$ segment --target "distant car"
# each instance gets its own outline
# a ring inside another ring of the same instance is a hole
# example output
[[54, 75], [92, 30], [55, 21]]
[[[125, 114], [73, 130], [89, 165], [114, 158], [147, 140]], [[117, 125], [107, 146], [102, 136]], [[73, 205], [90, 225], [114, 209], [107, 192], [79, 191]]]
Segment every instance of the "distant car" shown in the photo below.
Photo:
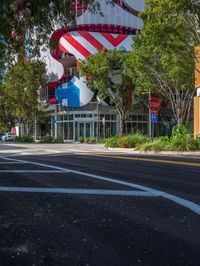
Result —
[[2, 137], [5, 133], [1, 132], [0, 132], [0, 142]]
[[3, 142], [7, 142], [12, 141], [15, 139], [16, 135], [12, 133], [6, 133], [1, 137], [1, 141]]

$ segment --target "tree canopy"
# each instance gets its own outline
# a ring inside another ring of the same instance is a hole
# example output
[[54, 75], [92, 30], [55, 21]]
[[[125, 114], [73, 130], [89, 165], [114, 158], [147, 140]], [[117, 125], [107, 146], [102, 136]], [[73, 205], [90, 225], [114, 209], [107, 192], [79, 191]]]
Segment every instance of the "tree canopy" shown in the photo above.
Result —
[[186, 24], [186, 20], [191, 22], [194, 20], [194, 16], [186, 12], [186, 6], [177, 3], [177, 1], [171, 0], [147, 0], [147, 6], [142, 16], [145, 20], [140, 34], [135, 39], [133, 46], [133, 51], [128, 61], [129, 70], [129, 74], [133, 73], [134, 78], [136, 72], [138, 77], [137, 82], [137, 86], [144, 90], [158, 91], [163, 97], [169, 100], [175, 117], [178, 123], [187, 122], [189, 118], [193, 97], [195, 93], [194, 84], [195, 52], [194, 48], [196, 44], [196, 38], [191, 32], [191, 28]]
[[44, 64], [38, 61], [31, 61], [29, 62], [19, 61], [7, 72], [4, 81], [1, 85], [0, 108], [1, 109], [0, 116], [1, 121], [7, 128], [11, 128], [15, 123], [23, 123], [30, 124], [34, 121], [34, 117], [43, 111], [45, 107], [43, 103], [39, 102], [38, 91], [41, 86], [45, 85], [46, 79], [45, 74], [45, 68]]
[[87, 82], [88, 87], [92, 89], [96, 89], [98, 92], [98, 96], [103, 100], [108, 97], [110, 104], [114, 105], [119, 114], [120, 118], [120, 134], [124, 134], [124, 121], [125, 123], [127, 113], [131, 107], [131, 103], [132, 93], [134, 90], [134, 79], [129, 77], [127, 71], [126, 60], [128, 56], [128, 53], [124, 51], [104, 51], [104, 50], [82, 62], [80, 66], [80, 70], [81, 74], [88, 77]]
[[[23, 53], [26, 33], [28, 36], [29, 45], [32, 49], [31, 53], [37, 52], [42, 44], [49, 41], [49, 36], [58, 24], [61, 29], [67, 26], [75, 24], [76, 11], [72, 6], [74, 0], [16, 0], [1, 0], [0, 11], [0, 33], [4, 38], [6, 45], [7, 50], [9, 57], [12, 53], [16, 54]], [[98, 1], [94, 0], [80, 0], [79, 2], [84, 5], [90, 4], [89, 7], [93, 12], [99, 12], [99, 5]]]

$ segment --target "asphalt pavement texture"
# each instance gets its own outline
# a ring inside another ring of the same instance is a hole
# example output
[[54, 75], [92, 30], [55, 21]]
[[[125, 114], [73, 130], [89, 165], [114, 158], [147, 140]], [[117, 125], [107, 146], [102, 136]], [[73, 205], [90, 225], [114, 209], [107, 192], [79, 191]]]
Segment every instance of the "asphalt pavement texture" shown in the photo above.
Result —
[[[196, 158], [189, 158], [162, 156], [161, 161], [159, 156], [127, 155], [111, 154], [73, 154], [75, 153], [38, 155], [29, 155], [1, 155], [0, 164], [0, 265], [5, 266], [43, 265], [84, 266], [127, 266], [142, 265], [153, 266], [200, 265], [200, 160]], [[171, 195], [167, 199], [166, 195]], [[142, 159], [150, 159], [146, 161]]]

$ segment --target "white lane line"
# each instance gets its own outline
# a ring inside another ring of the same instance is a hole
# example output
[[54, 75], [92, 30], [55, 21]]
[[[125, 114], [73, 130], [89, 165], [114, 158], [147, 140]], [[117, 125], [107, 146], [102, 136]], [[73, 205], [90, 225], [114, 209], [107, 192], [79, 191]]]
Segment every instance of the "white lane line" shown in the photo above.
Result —
[[0, 170], [0, 173], [68, 173], [69, 171], [53, 170]]
[[0, 162], [0, 164], [5, 164], [3, 165], [8, 164], [23, 164], [20, 162]]
[[133, 196], [152, 197], [156, 197], [157, 195], [148, 192], [142, 191], [137, 191], [117, 190], [111, 190], [91, 189], [79, 189], [59, 188], [45, 188], [25, 187], [0, 187], [0, 192], [16, 192], [35, 193], [51, 193], [70, 194], [74, 194], [93, 195], [105, 195], [114, 196]]
[[63, 168], [55, 166], [48, 165], [39, 163], [26, 161], [24, 160], [14, 159], [3, 157], [4, 160], [11, 160], [20, 162], [25, 163], [23, 162], [28, 162], [34, 165], [43, 166], [45, 166], [54, 169], [71, 172], [80, 175], [87, 176], [100, 180], [106, 181], [112, 183], [119, 184], [133, 188], [139, 189], [156, 195], [164, 198], [176, 203], [177, 204], [186, 208], [199, 215], [200, 215], [200, 205], [190, 201], [174, 195], [155, 189], [141, 185], [111, 178], [109, 178], [84, 172], [72, 170], [72, 169]]

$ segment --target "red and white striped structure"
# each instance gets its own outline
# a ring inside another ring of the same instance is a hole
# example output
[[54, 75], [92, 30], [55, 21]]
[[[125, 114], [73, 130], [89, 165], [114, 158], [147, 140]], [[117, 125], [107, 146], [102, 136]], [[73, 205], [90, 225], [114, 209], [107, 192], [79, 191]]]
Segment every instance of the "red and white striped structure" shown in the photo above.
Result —
[[78, 60], [83, 60], [86, 58], [95, 54], [99, 51], [103, 50], [112, 50], [116, 49], [118, 50], [122, 49], [123, 50], [130, 51], [131, 49], [131, 45], [133, 36], [132, 35], [122, 34], [114, 34], [102, 32], [96, 32], [78, 31], [74, 31], [66, 34], [62, 36], [59, 43], [59, 47], [62, 52], [73, 54], [76, 58]]
[[[144, 0], [113, 0], [113, 5], [108, 5], [106, 0], [99, 0], [100, 8], [103, 16], [97, 12], [93, 13], [84, 5], [81, 12], [81, 4], [76, 0], [73, 6], [77, 15], [76, 26], [70, 26], [66, 28], [55, 31], [52, 38], [57, 40], [59, 44], [58, 48], [51, 51], [51, 57], [47, 63], [49, 67], [48, 72], [51, 74], [49, 80], [50, 80], [49, 86], [50, 88], [54, 87], [61, 86], [61, 79], [62, 81], [62, 89], [68, 89], [68, 84], [64, 75], [64, 71], [59, 58], [60, 51], [65, 53], [74, 55], [77, 61], [83, 60], [88, 57], [93, 55], [102, 50], [113, 50], [113, 49], [130, 51], [133, 36], [136, 31], [140, 30], [142, 22], [137, 16], [138, 12], [144, 9]], [[77, 93], [77, 86], [80, 91], [79, 96], [80, 106], [86, 105], [90, 101], [94, 94], [85, 86], [85, 82], [83, 78], [78, 81], [76, 76], [70, 83], [70, 90], [74, 89], [71, 83], [73, 83]], [[74, 107], [78, 107], [72, 105], [67, 106]], [[64, 101], [69, 103], [71, 101]]]

